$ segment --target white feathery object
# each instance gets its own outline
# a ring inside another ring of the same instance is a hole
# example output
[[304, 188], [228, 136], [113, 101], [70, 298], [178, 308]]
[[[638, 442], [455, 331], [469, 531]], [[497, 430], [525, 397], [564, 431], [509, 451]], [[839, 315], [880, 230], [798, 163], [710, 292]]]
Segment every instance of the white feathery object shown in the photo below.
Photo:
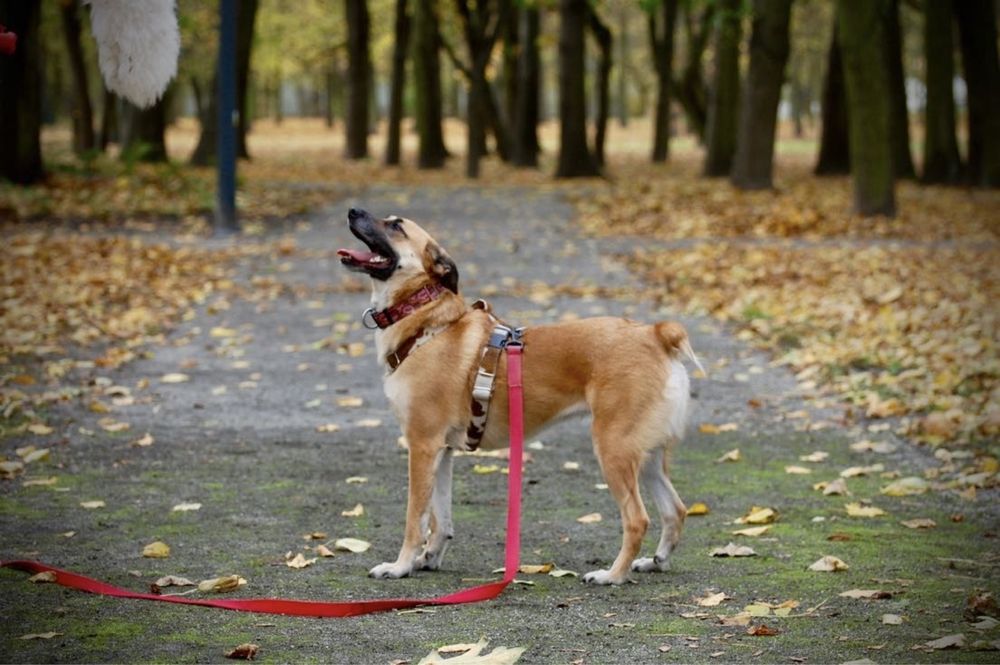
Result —
[[150, 107], [161, 97], [170, 81], [176, 75], [180, 46], [180, 37], [175, 10], [175, 0], [83, 0], [90, 7], [92, 32], [97, 44], [100, 69], [107, 88], [142, 108]]

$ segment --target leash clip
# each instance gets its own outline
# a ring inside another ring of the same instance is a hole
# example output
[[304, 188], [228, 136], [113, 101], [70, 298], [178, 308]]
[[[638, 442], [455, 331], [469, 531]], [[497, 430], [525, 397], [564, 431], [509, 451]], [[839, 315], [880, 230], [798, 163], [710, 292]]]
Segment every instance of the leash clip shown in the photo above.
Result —
[[364, 327], [371, 330], [379, 328], [374, 316], [375, 314], [375, 310], [372, 306], [363, 311], [362, 319], [362, 323]]

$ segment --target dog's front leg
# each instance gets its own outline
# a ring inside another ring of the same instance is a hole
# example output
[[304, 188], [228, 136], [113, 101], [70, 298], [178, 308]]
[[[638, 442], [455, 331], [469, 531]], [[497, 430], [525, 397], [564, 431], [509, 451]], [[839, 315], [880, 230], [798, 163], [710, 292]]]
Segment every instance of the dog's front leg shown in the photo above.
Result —
[[452, 492], [453, 452], [451, 448], [445, 448], [440, 452], [436, 466], [434, 487], [431, 500], [431, 513], [433, 520], [424, 550], [416, 562], [416, 568], [423, 570], [438, 570], [448, 546], [453, 536], [452, 509]]
[[409, 576], [414, 568], [415, 561], [421, 550], [424, 541], [425, 517], [431, 497], [435, 480], [435, 467], [440, 453], [444, 448], [444, 440], [437, 442], [416, 440], [409, 437], [409, 463], [408, 498], [404, 539], [396, 561], [383, 563], [371, 569], [369, 575], [375, 578], [397, 578]]

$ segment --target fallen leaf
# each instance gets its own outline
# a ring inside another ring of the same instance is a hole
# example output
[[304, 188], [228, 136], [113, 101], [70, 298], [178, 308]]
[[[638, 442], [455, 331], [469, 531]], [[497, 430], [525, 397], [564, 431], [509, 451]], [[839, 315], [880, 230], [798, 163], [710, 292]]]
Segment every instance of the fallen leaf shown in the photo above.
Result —
[[335, 541], [334, 546], [335, 550], [340, 550], [349, 551], [353, 553], [361, 553], [366, 551], [371, 547], [371, 543], [366, 541], [353, 538], [341, 538]]
[[241, 576], [235, 575], [226, 576], [204, 580], [198, 583], [198, 591], [205, 592], [221, 593], [233, 591], [247, 584], [247, 580]]
[[443, 658], [438, 650], [433, 650], [416, 664], [419, 665], [512, 665], [517, 662], [526, 648], [518, 648], [496, 647], [490, 653], [482, 653], [489, 643], [484, 639], [478, 642], [474, 647], [457, 656], [450, 658]]
[[774, 509], [766, 507], [752, 506], [748, 513], [735, 521], [735, 523], [744, 524], [768, 524], [776, 521], [778, 514]]
[[688, 508], [687, 517], [694, 516], [706, 515], [710, 513], [710, 509], [705, 503], [701, 502], [697, 502]]
[[739, 449], [734, 449], [725, 453], [714, 461], [717, 463], [732, 462], [736, 462], [741, 460], [741, 454]]
[[155, 541], [145, 546], [142, 551], [142, 556], [148, 558], [167, 558], [170, 554], [170, 547], [165, 543], [161, 541]]
[[913, 518], [915, 519], [905, 520], [899, 523], [906, 527], [913, 529], [917, 529], [936, 528], [937, 524], [933, 519], [927, 518]]
[[880, 463], [868, 466], [856, 466], [847, 468], [840, 472], [840, 476], [843, 478], [847, 478], [884, 472], [884, 465]]
[[158, 578], [154, 583], [154, 586], [163, 588], [173, 586], [195, 586], [195, 582], [183, 577], [177, 576], [169, 575]]
[[900, 625], [904, 622], [901, 616], [894, 614], [887, 614], [882, 614], [881, 623], [885, 625]]
[[929, 649], [935, 650], [939, 650], [955, 648], [961, 648], [965, 646], [965, 638], [964, 634], [952, 634], [924, 643], [923, 646]]
[[372, 418], [368, 418], [364, 419], [361, 419], [356, 422], [356, 427], [369, 428], [375, 428], [381, 426], [382, 422], [380, 419]]
[[834, 556], [826, 555], [815, 562], [808, 567], [809, 571], [822, 572], [836, 572], [850, 569], [849, 566], [842, 560]]
[[225, 327], [218, 326], [211, 328], [209, 333], [211, 337], [218, 338], [229, 338], [237, 335], [238, 331], [234, 329]]
[[556, 568], [553, 563], [547, 563], [545, 564], [521, 564], [518, 568], [518, 573], [531, 574], [547, 574]]
[[883, 590], [867, 589], [853, 589], [837, 594], [841, 597], [845, 597], [855, 599], [884, 599], [891, 598], [892, 594]]
[[53, 571], [44, 571], [28, 577], [27, 581], [33, 583], [52, 583], [57, 581], [57, 574]]
[[357, 503], [352, 509], [342, 511], [340, 515], [347, 517], [359, 517], [364, 515], [365, 511], [364, 507], [361, 503]]
[[313, 565], [317, 560], [316, 558], [306, 559], [303, 554], [300, 552], [291, 558], [286, 558], [285, 565], [290, 568], [297, 569], [301, 569]]
[[556, 568], [549, 572], [548, 575], [552, 577], [559, 578], [568, 576], [577, 577], [579, 576], [579, 573], [570, 570], [560, 569]]
[[190, 380], [190, 377], [188, 375], [181, 373], [169, 373], [162, 376], [160, 380], [162, 383], [173, 384], [186, 382]]
[[759, 537], [771, 529], [771, 525], [765, 525], [763, 526], [750, 527], [730, 532], [734, 535], [740, 535], [750, 537]]
[[24, 468], [23, 462], [19, 461], [4, 461], [0, 463], [0, 471], [7, 479], [12, 478], [19, 473], [23, 472]]
[[599, 513], [591, 513], [579, 517], [576, 521], [583, 524], [587, 524], [594, 523], [602, 521], [602, 515]]
[[800, 461], [816, 463], [823, 462], [829, 457], [829, 453], [822, 451], [815, 451], [807, 455], [802, 455], [798, 457]]
[[580, 468], [580, 463], [573, 461], [568, 461], [563, 464], [563, 469], [569, 471], [578, 471]]
[[784, 467], [785, 473], [795, 475], [804, 475], [811, 474], [812, 470], [808, 468], [800, 466], [793, 465], [789, 465]]
[[859, 452], [874, 452], [882, 454], [892, 453], [896, 448], [896, 445], [888, 442], [873, 442], [869, 440], [863, 440], [848, 446], [853, 450]]
[[832, 481], [826, 481], [814, 484], [813, 489], [822, 491], [825, 496], [836, 495], [850, 495], [845, 478], [838, 478]]
[[133, 441], [130, 445], [138, 447], [146, 447], [151, 446], [154, 442], [154, 438], [151, 434], [147, 432], [141, 437]]
[[715, 607], [719, 605], [724, 601], [732, 598], [723, 592], [717, 592], [719, 593], [711, 594], [705, 597], [695, 599], [696, 605], [703, 607]]
[[338, 406], [349, 408], [359, 407], [364, 404], [364, 400], [361, 397], [345, 396], [337, 399]]
[[501, 466], [490, 464], [492, 465], [487, 465], [475, 464], [472, 469], [472, 472], [475, 474], [483, 475], [495, 473], [501, 470]]
[[336, 556], [335, 553], [331, 550], [324, 544], [320, 544], [313, 549], [318, 556], [327, 558]]
[[863, 517], [868, 518], [886, 515], [885, 511], [874, 506], [868, 505], [863, 505], [857, 502], [853, 502], [845, 505], [845, 509], [848, 516], [855, 517]]
[[116, 421], [114, 418], [106, 417], [98, 420], [98, 425], [107, 432], [115, 433], [127, 430], [130, 428], [130, 424], [126, 422]]
[[51, 476], [46, 478], [41, 478], [27, 479], [22, 482], [22, 487], [41, 486], [50, 486], [54, 485], [58, 482], [58, 478], [55, 476]]
[[923, 478], [915, 477], [906, 477], [895, 481], [884, 487], [879, 491], [884, 495], [896, 497], [921, 494], [927, 492], [929, 488], [929, 484]]
[[228, 651], [223, 655], [227, 658], [234, 659], [253, 660], [259, 651], [259, 647], [257, 644], [249, 643], [243, 643]]
[[28, 432], [37, 435], [47, 435], [52, 433], [54, 429], [48, 426], [43, 423], [33, 423], [29, 425], [26, 428]]
[[774, 636], [779, 634], [778, 629], [771, 628], [764, 624], [748, 627], [746, 634], [753, 636]]
[[322, 433], [331, 433], [336, 432], [340, 430], [340, 425], [333, 423], [326, 423], [328, 424], [323, 424], [316, 427], [316, 431]]
[[368, 478], [361, 476], [353, 476], [345, 479], [345, 482], [349, 484], [362, 484], [368, 482]]
[[756, 552], [751, 548], [747, 546], [739, 546], [731, 542], [724, 547], [716, 548], [710, 552], [710, 556], [715, 557], [743, 557], [756, 556]]
[[92, 500], [90, 501], [84, 501], [79, 504], [82, 508], [90, 510], [95, 509], [103, 508], [107, 504], [102, 500]]
[[63, 635], [63, 633], [57, 632], [46, 632], [44, 633], [31, 633], [20, 636], [19, 639], [24, 640], [32, 640], [39, 639], [46, 640], [54, 638], [54, 637]]
[[192, 502], [190, 503], [183, 503], [173, 506], [172, 512], [181, 512], [196, 511], [203, 507], [201, 503]]

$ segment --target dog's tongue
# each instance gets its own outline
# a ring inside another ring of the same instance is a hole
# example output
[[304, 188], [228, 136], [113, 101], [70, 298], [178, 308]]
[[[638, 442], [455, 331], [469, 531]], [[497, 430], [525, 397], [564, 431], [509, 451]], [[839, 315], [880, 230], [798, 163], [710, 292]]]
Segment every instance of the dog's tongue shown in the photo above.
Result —
[[343, 258], [348, 258], [359, 263], [366, 263], [377, 255], [372, 252], [347, 249], [342, 248], [337, 250], [337, 255]]

